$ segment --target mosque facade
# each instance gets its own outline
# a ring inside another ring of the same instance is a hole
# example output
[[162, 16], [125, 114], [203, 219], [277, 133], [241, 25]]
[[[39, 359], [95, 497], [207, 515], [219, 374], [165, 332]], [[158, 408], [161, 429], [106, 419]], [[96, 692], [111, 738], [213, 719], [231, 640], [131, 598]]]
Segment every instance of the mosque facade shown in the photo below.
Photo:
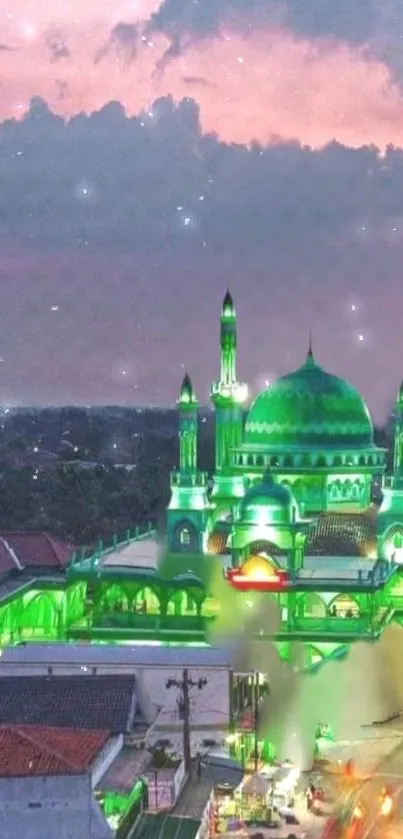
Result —
[[[249, 389], [237, 376], [237, 320], [232, 296], [225, 294], [220, 319], [220, 375], [210, 388], [215, 417], [215, 463], [213, 476], [198, 469], [198, 403], [190, 377], [185, 375], [178, 400], [179, 424], [179, 464], [171, 475], [171, 496], [166, 512], [166, 529], [162, 536], [149, 528], [97, 548], [91, 556], [73, 555], [64, 582], [40, 587], [29, 597], [31, 626], [26, 625], [18, 592], [0, 608], [3, 644], [38, 636], [106, 642], [124, 640], [158, 643], [203, 644], [209, 641], [212, 629], [229, 609], [238, 626], [243, 608], [259, 612], [263, 625], [254, 627], [259, 635], [269, 634], [282, 656], [289, 657], [292, 643], [297, 640], [305, 651], [307, 666], [321, 659], [341, 655], [357, 640], [376, 640], [391, 622], [403, 623], [403, 387], [397, 397], [393, 469], [386, 475], [386, 450], [376, 445], [370, 414], [360, 394], [346, 381], [326, 371], [317, 363], [310, 344], [304, 364], [258, 394], [245, 412]], [[268, 629], [263, 613], [267, 602], [277, 608], [276, 622]], [[373, 501], [373, 481], [382, 480], [382, 503]], [[32, 604], [38, 603], [36, 619]]]

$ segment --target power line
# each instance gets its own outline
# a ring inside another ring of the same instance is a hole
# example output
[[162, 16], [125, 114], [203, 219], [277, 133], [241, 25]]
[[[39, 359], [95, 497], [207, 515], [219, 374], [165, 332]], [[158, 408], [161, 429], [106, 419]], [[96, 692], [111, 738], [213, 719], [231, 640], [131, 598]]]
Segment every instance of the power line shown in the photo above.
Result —
[[184, 668], [182, 674], [182, 679], [168, 679], [166, 683], [167, 690], [176, 687], [181, 694], [180, 705], [183, 711], [183, 746], [185, 769], [186, 774], [190, 774], [191, 770], [191, 760], [190, 715], [190, 688], [197, 688], [200, 692], [205, 687], [208, 681], [206, 678], [202, 677], [195, 681], [189, 678], [188, 668]]

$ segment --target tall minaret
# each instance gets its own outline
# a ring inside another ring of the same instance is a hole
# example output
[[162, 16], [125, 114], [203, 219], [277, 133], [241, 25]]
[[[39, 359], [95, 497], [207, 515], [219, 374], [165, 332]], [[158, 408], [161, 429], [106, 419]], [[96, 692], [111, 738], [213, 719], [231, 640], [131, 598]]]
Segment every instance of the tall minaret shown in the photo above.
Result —
[[167, 510], [167, 546], [170, 553], [189, 553], [198, 554], [203, 553], [207, 537], [206, 528], [210, 506], [207, 495], [208, 475], [198, 470], [197, 442], [198, 438], [198, 403], [190, 378], [187, 373], [183, 380], [177, 405], [179, 412], [179, 468], [171, 473], [171, 497]]
[[197, 472], [197, 438], [198, 434], [197, 417], [199, 404], [195, 396], [191, 380], [186, 372], [183, 381], [178, 402], [179, 414], [179, 472], [188, 474]]
[[215, 410], [215, 475], [213, 496], [222, 495], [229, 496], [229, 490], [228, 479], [224, 480], [225, 487], [220, 488], [220, 480], [231, 473], [231, 451], [239, 446], [242, 441], [243, 425], [243, 405], [247, 397], [247, 385], [237, 381], [236, 362], [237, 337], [236, 324], [236, 312], [231, 294], [227, 291], [223, 301], [220, 322], [220, 379], [212, 383], [211, 397]]
[[395, 484], [403, 487], [403, 383], [402, 381], [397, 397], [395, 410], [396, 416], [394, 439], [393, 479]]
[[378, 558], [389, 560], [393, 559], [402, 565], [403, 559], [402, 541], [403, 527], [403, 382], [397, 394], [395, 410], [395, 424], [392, 474], [384, 476], [382, 489], [383, 499], [376, 518], [377, 528], [377, 540]]

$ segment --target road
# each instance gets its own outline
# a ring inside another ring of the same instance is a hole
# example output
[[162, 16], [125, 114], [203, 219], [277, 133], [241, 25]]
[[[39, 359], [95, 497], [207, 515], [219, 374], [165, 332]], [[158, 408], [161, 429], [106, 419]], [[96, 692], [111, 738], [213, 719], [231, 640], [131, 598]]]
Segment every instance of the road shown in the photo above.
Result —
[[[359, 839], [400, 839], [403, 835], [403, 742], [401, 741], [397, 748], [384, 759], [372, 776], [362, 783], [358, 784], [356, 788], [351, 794], [351, 813], [356, 805], [364, 812], [363, 827], [354, 835]], [[393, 798], [392, 818], [386, 819], [381, 814], [381, 804], [382, 792], [385, 788], [389, 789]], [[349, 831], [341, 831], [340, 838], [344, 839], [349, 836]], [[308, 828], [307, 835], [313, 839], [315, 833]], [[339, 835], [334, 833], [334, 839], [339, 839]]]

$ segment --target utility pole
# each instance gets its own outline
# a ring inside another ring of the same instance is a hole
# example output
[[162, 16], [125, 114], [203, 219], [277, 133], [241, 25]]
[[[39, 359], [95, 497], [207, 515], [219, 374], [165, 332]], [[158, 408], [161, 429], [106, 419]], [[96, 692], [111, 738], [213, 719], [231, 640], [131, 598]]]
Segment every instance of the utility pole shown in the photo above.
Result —
[[191, 770], [191, 765], [190, 710], [190, 689], [196, 688], [200, 691], [207, 685], [207, 679], [203, 677], [195, 681], [189, 678], [188, 668], [184, 668], [182, 675], [182, 679], [167, 679], [166, 684], [167, 690], [176, 687], [180, 694], [180, 701], [183, 712], [183, 746], [185, 769], [186, 774], [190, 774]]
[[259, 675], [256, 671], [253, 675], [253, 701], [254, 709], [253, 707], [254, 729], [254, 770], [257, 774], [259, 763], [259, 747], [258, 732], [259, 718], [258, 720], [259, 712]]

